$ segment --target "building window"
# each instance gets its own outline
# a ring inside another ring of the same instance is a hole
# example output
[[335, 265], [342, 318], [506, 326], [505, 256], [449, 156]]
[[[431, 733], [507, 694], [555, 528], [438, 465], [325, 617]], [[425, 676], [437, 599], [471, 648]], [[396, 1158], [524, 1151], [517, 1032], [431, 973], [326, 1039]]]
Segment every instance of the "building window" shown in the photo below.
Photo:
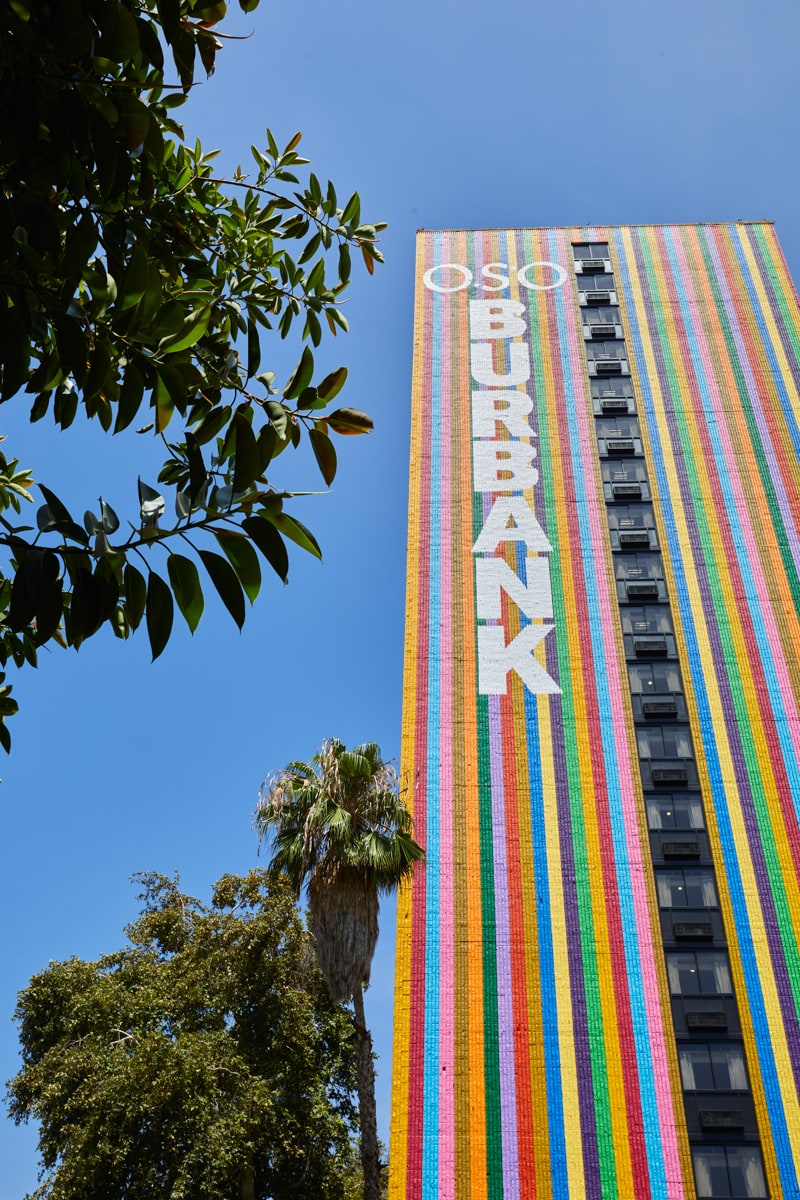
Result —
[[601, 460], [601, 471], [604, 482], [612, 483], [625, 482], [643, 482], [647, 481], [646, 466], [643, 460], [631, 458], [627, 460]]
[[643, 759], [689, 759], [693, 757], [693, 753], [689, 729], [673, 726], [638, 727], [636, 732], [639, 756]]
[[648, 579], [659, 580], [663, 579], [663, 567], [661, 557], [657, 554], [642, 553], [638, 554], [628, 554], [616, 556], [614, 562], [616, 578], [620, 580], [632, 580], [636, 581]]
[[579, 290], [584, 293], [595, 292], [609, 292], [614, 291], [614, 280], [612, 274], [604, 271], [601, 263], [600, 270], [594, 273], [585, 270], [577, 277]]
[[690, 797], [670, 796], [656, 797], [648, 796], [647, 801], [648, 826], [652, 830], [704, 830], [703, 808], [699, 797]]
[[685, 1091], [707, 1091], [711, 1090], [734, 1091], [748, 1091], [748, 1082], [743, 1052], [740, 1046], [727, 1044], [713, 1045], [695, 1045], [678, 1047], [682, 1082]]
[[691, 952], [667, 953], [667, 964], [670, 992], [677, 996], [706, 995], [732, 995], [732, 986], [727, 955], [722, 951]]
[[724, 1147], [695, 1147], [692, 1152], [698, 1197], [703, 1200], [707, 1198], [730, 1197], [739, 1200], [761, 1200], [768, 1195], [760, 1151], [754, 1148]]
[[640, 636], [651, 634], [671, 634], [673, 630], [669, 610], [666, 605], [646, 605], [642, 606], [631, 606], [621, 612], [623, 633]]
[[591, 395], [594, 400], [621, 398], [632, 399], [634, 395], [632, 382], [624, 377], [606, 381], [594, 379], [591, 380]]
[[623, 339], [615, 340], [599, 340], [586, 343], [587, 360], [592, 361], [618, 361], [627, 360], [627, 353], [625, 343]]
[[713, 873], [711, 870], [659, 870], [655, 873], [660, 907], [665, 909], [682, 908], [718, 908], [718, 902]]
[[666, 663], [638, 663], [628, 667], [630, 686], [632, 694], [648, 697], [652, 695], [678, 694], [682, 692], [680, 672], [676, 664]]
[[[633, 415], [622, 414], [617, 416], [596, 418], [595, 425], [595, 430], [597, 438], [638, 438], [640, 434], [638, 419]], [[652, 518], [650, 524], [652, 525]]]
[[575, 259], [585, 259], [594, 258], [603, 260], [609, 258], [609, 248], [607, 243], [595, 242], [590, 243], [580, 243], [572, 245], [573, 252]]
[[584, 324], [591, 325], [616, 325], [620, 324], [620, 313], [618, 307], [610, 306], [587, 307], [583, 315]]

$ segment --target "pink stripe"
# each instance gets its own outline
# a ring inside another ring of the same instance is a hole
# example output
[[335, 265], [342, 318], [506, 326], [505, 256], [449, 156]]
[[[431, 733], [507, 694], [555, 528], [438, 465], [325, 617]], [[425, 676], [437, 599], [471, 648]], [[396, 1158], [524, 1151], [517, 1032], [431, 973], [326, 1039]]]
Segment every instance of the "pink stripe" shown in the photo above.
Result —
[[440, 974], [439, 1057], [439, 1164], [437, 1193], [441, 1200], [455, 1200], [455, 1011], [453, 844], [453, 610], [452, 577], [453, 515], [451, 461], [452, 448], [451, 415], [452, 394], [451, 337], [451, 322], [445, 309], [442, 320], [441, 477], [440, 608], [441, 616], [439, 749], [440, 759], [439, 813], [440, 817]]
[[[712, 359], [701, 323], [696, 322], [693, 328], [705, 374], [705, 385], [720, 416], [716, 423], [719, 438], [723, 448], [727, 474], [735, 499], [737, 515], [747, 549], [747, 557], [758, 595], [760, 613], [766, 632], [769, 646], [780, 650], [782, 642], [774, 615], [772, 602], [763, 570], [763, 566], [753, 529], [748, 505], [737, 464], [737, 457], [731, 441]], [[772, 666], [781, 688], [781, 699], [788, 716], [793, 745], [796, 751], [800, 751], [797, 736], [800, 720], [792, 683], [782, 653], [772, 654]], [[692, 285], [691, 273], [686, 258], [683, 243], [678, 237], [673, 242], [680, 265], [687, 297], [691, 303], [697, 300]], [[786, 763], [793, 784], [797, 785], [797, 775], [792, 763]], [[684, 365], [688, 373], [692, 367], [687, 361]]]
[[[672, 1081], [669, 1069], [646, 883], [650, 867], [644, 863], [638, 832], [639, 825], [638, 804], [634, 782], [636, 770], [631, 762], [623, 697], [628, 691], [627, 678], [623, 681], [620, 675], [615, 633], [618, 607], [616, 595], [611, 596], [607, 571], [597, 571], [596, 580], [613, 722], [627, 849], [652, 1058], [668, 1194], [677, 1199], [685, 1196], [677, 1135]], [[576, 413], [581, 435], [582, 463], [593, 554], [598, 563], [604, 562], [608, 534], [606, 520], [597, 498], [597, 486], [593, 466], [596, 449], [594, 430], [589, 424], [587, 397], [583, 394], [576, 396]], [[567, 337], [574, 381], [582, 388], [585, 357], [584, 346], [578, 342], [577, 321], [567, 321]], [[569, 262], [571, 251], [566, 235], [561, 233], [562, 261]]]

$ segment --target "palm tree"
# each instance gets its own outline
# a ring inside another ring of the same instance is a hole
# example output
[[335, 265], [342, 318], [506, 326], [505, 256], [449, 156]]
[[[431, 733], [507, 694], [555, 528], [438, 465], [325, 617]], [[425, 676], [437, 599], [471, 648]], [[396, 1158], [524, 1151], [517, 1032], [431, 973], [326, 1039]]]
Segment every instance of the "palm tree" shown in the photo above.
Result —
[[383, 762], [378, 744], [366, 743], [349, 750], [335, 738], [324, 743], [310, 763], [294, 762], [264, 780], [256, 813], [256, 827], [262, 837], [270, 836], [270, 869], [287, 874], [298, 894], [307, 886], [310, 928], [315, 940], [318, 960], [334, 1002], [353, 1002], [361, 1140], [365, 1200], [379, 1200], [380, 1166], [376, 1116], [372, 1039], [365, 1022], [363, 988], [368, 982], [378, 934], [379, 896], [393, 892], [425, 853], [412, 837], [412, 818], [399, 793], [397, 774], [392, 764]]

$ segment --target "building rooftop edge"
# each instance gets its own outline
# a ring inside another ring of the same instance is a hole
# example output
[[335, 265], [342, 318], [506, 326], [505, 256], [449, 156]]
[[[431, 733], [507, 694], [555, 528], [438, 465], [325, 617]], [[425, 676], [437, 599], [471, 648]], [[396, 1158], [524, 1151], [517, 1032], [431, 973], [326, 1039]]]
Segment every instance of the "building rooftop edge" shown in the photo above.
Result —
[[647, 222], [624, 222], [620, 223], [588, 222], [577, 222], [555, 225], [449, 227], [419, 227], [415, 232], [420, 233], [517, 231], [532, 230], [591, 228], [620, 229], [629, 228], [657, 228], [736, 225], [775, 224], [773, 219], [764, 218], [751, 220], [746, 219], [707, 221]]

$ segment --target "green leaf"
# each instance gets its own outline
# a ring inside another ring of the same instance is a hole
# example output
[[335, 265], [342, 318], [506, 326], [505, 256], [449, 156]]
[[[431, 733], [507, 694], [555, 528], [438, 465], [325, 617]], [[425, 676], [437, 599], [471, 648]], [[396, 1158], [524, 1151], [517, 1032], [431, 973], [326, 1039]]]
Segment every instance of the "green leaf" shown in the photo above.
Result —
[[142, 574], [131, 564], [127, 564], [124, 571], [125, 609], [129, 625], [134, 629], [138, 627], [144, 614], [147, 597], [147, 584]]
[[251, 604], [255, 601], [261, 586], [261, 572], [257, 556], [246, 536], [236, 533], [213, 529], [216, 540], [231, 564]]
[[295, 399], [309, 384], [313, 373], [314, 363], [313, 356], [309, 347], [305, 347], [298, 365], [283, 390], [284, 399]]
[[268, 399], [264, 403], [265, 408], [272, 426], [279, 441], [285, 441], [288, 435], [289, 415], [286, 409], [283, 405], [276, 401]]
[[257, 374], [261, 360], [261, 352], [257, 321], [251, 318], [248, 324], [248, 349], [247, 372], [248, 378], [255, 376]]
[[331, 486], [336, 474], [337, 464], [336, 451], [329, 437], [321, 429], [313, 428], [309, 431], [310, 442], [320, 471], [327, 485]]
[[243, 413], [237, 413], [234, 419], [234, 423], [236, 431], [236, 448], [235, 452], [233, 484], [234, 494], [248, 491], [259, 474], [259, 458], [257, 441], [251, 425]]
[[194, 563], [186, 557], [173, 553], [169, 555], [167, 566], [171, 586], [180, 611], [184, 617], [191, 632], [194, 633], [204, 610], [204, 600], [198, 572]]
[[342, 435], [356, 435], [370, 432], [373, 428], [373, 421], [368, 415], [358, 410], [350, 408], [341, 408], [326, 416], [326, 422], [335, 433]]
[[126, 369], [120, 392], [117, 410], [117, 416], [114, 428], [114, 433], [119, 433], [129, 425], [136, 415], [140, 407], [144, 390], [144, 384], [141, 374], [134, 364], [129, 363]]
[[243, 519], [242, 528], [266, 559], [284, 583], [288, 583], [288, 556], [284, 542], [275, 526], [263, 517], [254, 516]]
[[322, 559], [322, 552], [313, 534], [297, 519], [282, 511], [275, 513], [265, 510], [265, 515], [282, 533], [299, 546], [318, 558]]
[[116, 306], [118, 311], [125, 311], [137, 304], [143, 296], [147, 286], [149, 275], [149, 268], [147, 255], [138, 242], [134, 247], [118, 293]]
[[192, 313], [184, 319], [181, 329], [174, 337], [165, 337], [158, 347], [163, 354], [172, 354], [195, 345], [205, 334], [208, 328], [213, 311], [211, 305], [199, 307]]
[[138, 484], [138, 491], [140, 503], [140, 516], [144, 521], [153, 522], [164, 513], [166, 501], [162, 495], [139, 479]]
[[101, 514], [103, 531], [107, 534], [113, 534], [118, 530], [120, 523], [119, 519], [113, 508], [100, 498]]
[[225, 558], [210, 551], [200, 550], [199, 555], [223, 603], [240, 629], [244, 625], [245, 615], [244, 596], [236, 575], [234, 571]]
[[214, 438], [230, 420], [232, 410], [230, 406], [212, 408], [194, 427], [193, 434], [199, 444], [204, 444]]
[[87, 638], [97, 631], [103, 619], [101, 585], [89, 569], [79, 567], [72, 571], [72, 589], [67, 622], [69, 643], [76, 648]]
[[193, 503], [201, 492], [207, 481], [207, 471], [201, 450], [196, 437], [190, 432], [186, 433], [186, 449], [190, 478], [189, 498]]
[[342, 389], [346, 381], [348, 374], [348, 369], [345, 367], [340, 367], [335, 370], [326, 376], [318, 386], [317, 391], [320, 398], [327, 402], [333, 399]]
[[168, 643], [172, 629], [174, 616], [174, 608], [172, 594], [167, 584], [157, 573], [151, 570], [148, 577], [147, 590], [146, 625], [152, 653], [152, 661], [159, 657]]

